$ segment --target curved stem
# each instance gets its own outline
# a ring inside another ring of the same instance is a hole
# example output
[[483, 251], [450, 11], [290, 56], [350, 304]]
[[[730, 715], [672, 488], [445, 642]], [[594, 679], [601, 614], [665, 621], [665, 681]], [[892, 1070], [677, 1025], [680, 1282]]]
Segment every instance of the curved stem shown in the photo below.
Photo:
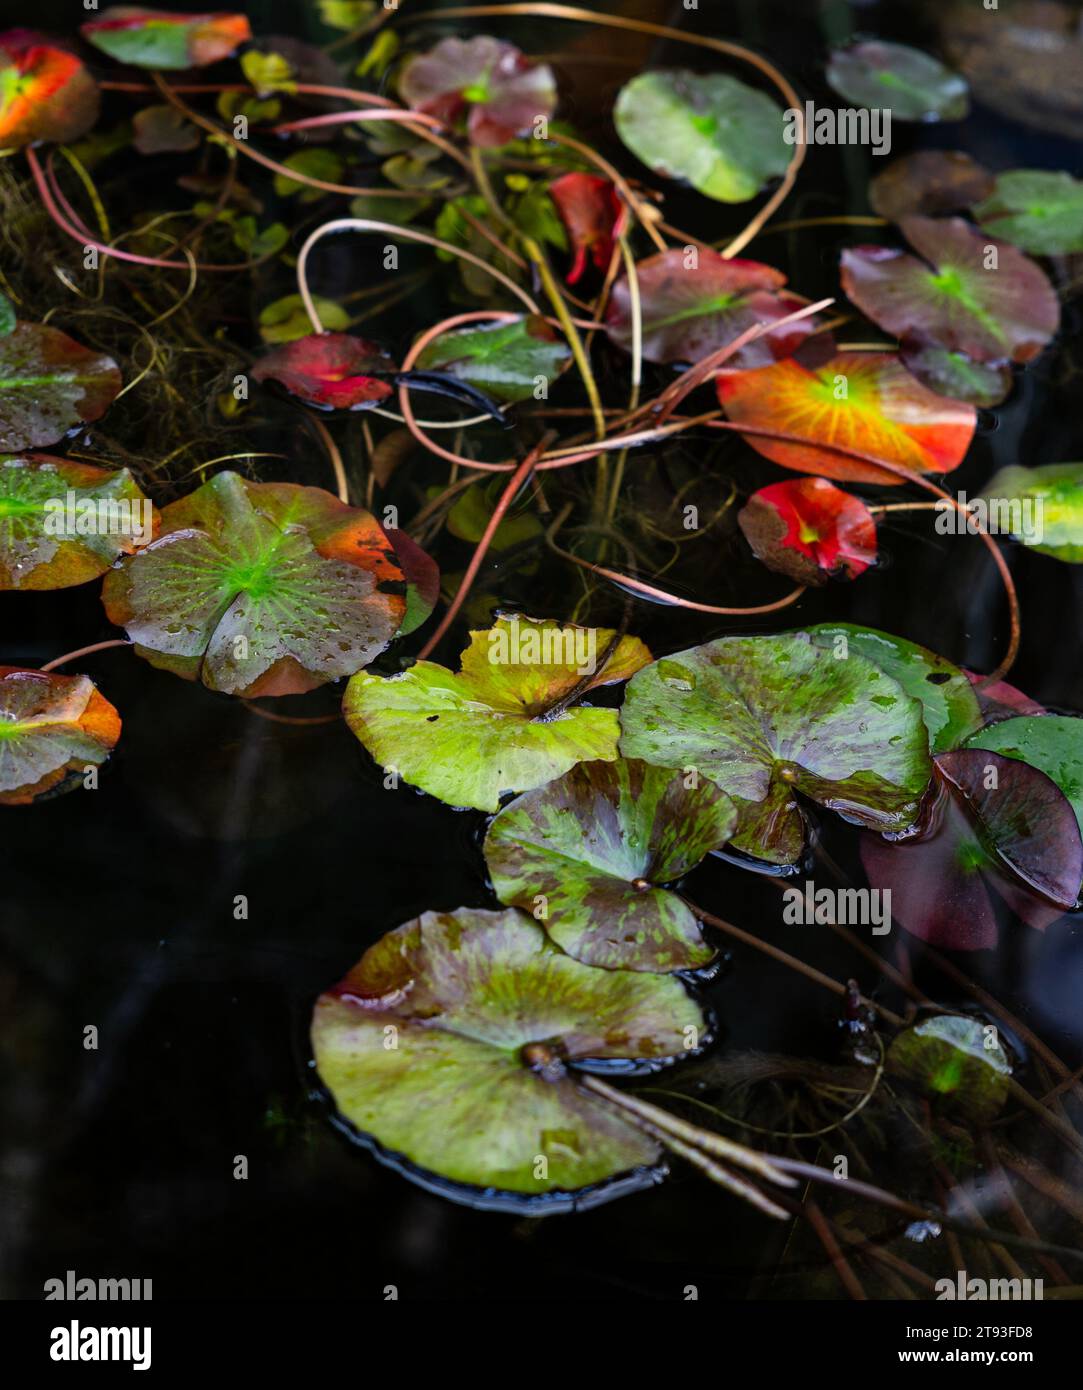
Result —
[[129, 639], [109, 639], [77, 649], [59, 657], [55, 658], [38, 668], [43, 673], [47, 673], [76, 659], [111, 648], [124, 646], [129, 647], [135, 644]]
[[348, 484], [341, 452], [329, 430], [323, 421], [312, 415], [306, 414], [306, 422], [318, 434], [327, 453], [334, 473], [339, 500], [348, 505], [350, 501]]

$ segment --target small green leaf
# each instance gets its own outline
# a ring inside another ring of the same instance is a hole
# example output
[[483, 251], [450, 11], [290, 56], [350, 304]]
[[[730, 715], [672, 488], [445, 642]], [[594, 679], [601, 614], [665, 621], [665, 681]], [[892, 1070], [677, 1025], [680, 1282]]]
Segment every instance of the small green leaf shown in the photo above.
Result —
[[766, 95], [727, 75], [660, 69], [639, 74], [621, 89], [614, 110], [614, 120], [622, 142], [656, 173], [686, 181], [706, 196], [729, 204], [753, 199], [769, 180], [784, 173], [793, 151], [785, 142], [783, 111]]
[[1083, 563], [1083, 463], [1062, 463], [1034, 467], [1010, 466], [997, 473], [984, 490], [983, 497], [998, 530], [1010, 532], [1014, 538], [1033, 549], [1068, 563]]
[[1011, 1066], [995, 1034], [976, 1019], [955, 1015], [937, 1015], [906, 1029], [893, 1040], [888, 1051], [888, 1072], [907, 1080], [935, 1102], [949, 1102], [973, 1122], [987, 1125], [1001, 1111], [1007, 1097]]
[[501, 902], [527, 909], [560, 947], [577, 960], [604, 968], [659, 972], [694, 969], [709, 964], [715, 952], [702, 938], [695, 916], [678, 895], [661, 886], [681, 878], [708, 853], [726, 843], [736, 827], [737, 811], [729, 797], [711, 782], [637, 761], [581, 763], [560, 779], [516, 799], [494, 818], [484, 848], [493, 888]]
[[[288, 343], [313, 333], [313, 327], [299, 294], [290, 294], [265, 307], [259, 314], [260, 336], [266, 343]], [[324, 330], [338, 332], [346, 330], [350, 324], [350, 317], [347, 311], [337, 302], [314, 296], [315, 307]]]
[[540, 383], [547, 388], [570, 364], [571, 352], [567, 345], [543, 319], [535, 316], [522, 316], [510, 321], [452, 330], [439, 336], [420, 355], [417, 364], [420, 369], [448, 372], [501, 402], [520, 402], [533, 397]]
[[588, 674], [594, 686], [624, 680], [650, 660], [649, 652], [637, 638], [622, 637], [603, 669], [597, 669], [613, 633], [516, 616], [503, 617], [489, 630], [472, 632], [458, 675], [430, 661], [420, 661], [402, 674], [387, 678], [360, 671], [348, 685], [343, 708], [349, 727], [382, 767], [393, 769], [408, 782], [450, 804], [496, 812], [503, 792], [529, 790], [565, 773], [579, 761], [616, 759], [618, 728], [616, 711], [579, 705], [549, 720], [542, 716]]
[[1032, 254], [1059, 255], [1083, 251], [1083, 182], [1064, 172], [1029, 170], [1014, 170], [998, 174], [992, 194], [974, 208], [974, 215], [984, 230]]
[[[287, 156], [282, 162], [286, 167], [310, 178], [332, 183], [341, 183], [344, 175], [344, 164], [342, 158], [333, 151], [323, 147], [313, 147]], [[305, 184], [277, 173], [274, 178], [274, 191], [285, 198], [301, 192], [306, 196], [301, 201], [307, 201], [322, 196], [321, 190], [312, 188]]]
[[5, 337], [12, 333], [16, 326], [16, 314], [15, 309], [10, 300], [0, 293], [0, 337]]
[[546, 1209], [576, 1204], [573, 1194], [633, 1170], [609, 1195], [651, 1180], [650, 1167], [661, 1159], [660, 1146], [614, 1107], [576, 1084], [576, 1066], [590, 1060], [650, 1063], [677, 1058], [705, 1042], [707, 1023], [699, 1007], [675, 977], [593, 969], [560, 952], [532, 920], [518, 912], [461, 908], [453, 913], [427, 913], [381, 938], [335, 988], [319, 996], [313, 1016], [312, 1044], [317, 1070], [343, 1119], [377, 1146], [377, 1155], [404, 1158], [429, 1174], [478, 1190], [461, 1194], [474, 1205], [500, 1207], [502, 1192], [540, 1199]]
[[241, 56], [241, 66], [245, 77], [261, 96], [276, 91], [291, 93], [296, 91], [294, 68], [282, 54], [273, 51], [263, 52], [251, 48]]

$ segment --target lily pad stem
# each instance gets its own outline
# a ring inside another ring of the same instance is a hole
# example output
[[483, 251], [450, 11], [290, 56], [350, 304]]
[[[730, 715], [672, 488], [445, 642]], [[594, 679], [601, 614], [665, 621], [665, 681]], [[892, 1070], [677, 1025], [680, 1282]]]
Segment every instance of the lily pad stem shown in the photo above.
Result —
[[55, 658], [38, 668], [43, 673], [49, 672], [72, 661], [97, 652], [111, 648], [124, 646], [128, 647], [135, 645], [128, 639], [110, 639], [77, 649], [59, 657]]

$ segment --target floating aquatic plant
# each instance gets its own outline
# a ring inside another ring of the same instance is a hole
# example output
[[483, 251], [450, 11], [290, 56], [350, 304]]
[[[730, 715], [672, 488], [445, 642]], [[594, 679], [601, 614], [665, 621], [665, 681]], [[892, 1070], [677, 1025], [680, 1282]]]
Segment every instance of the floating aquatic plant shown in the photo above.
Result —
[[84, 775], [106, 761], [119, 739], [121, 723], [117, 710], [100, 693], [92, 681], [84, 676], [68, 676], [17, 667], [0, 666], [0, 805], [25, 805], [47, 794], [56, 794], [80, 784]]

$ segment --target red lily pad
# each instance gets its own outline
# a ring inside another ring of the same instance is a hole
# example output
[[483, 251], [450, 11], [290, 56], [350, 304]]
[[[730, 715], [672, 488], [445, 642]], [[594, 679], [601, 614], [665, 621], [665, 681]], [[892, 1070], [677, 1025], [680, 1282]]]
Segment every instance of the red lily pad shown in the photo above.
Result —
[[940, 792], [918, 837], [894, 843], [871, 836], [863, 837], [861, 854], [871, 885], [891, 892], [891, 913], [908, 931], [931, 944], [955, 950], [975, 950], [996, 946], [998, 931], [994, 898], [1002, 899], [1021, 920], [1040, 930], [1076, 905], [1083, 876], [1083, 843], [1071, 803], [1048, 776], [1024, 762], [982, 749], [958, 749], [933, 758]]
[[121, 722], [115, 707], [100, 694], [91, 679], [8, 666], [0, 667], [0, 805], [26, 805], [43, 795], [76, 787], [88, 766], [96, 767], [107, 759], [119, 739]]
[[900, 337], [935, 343], [979, 361], [1030, 361], [1057, 332], [1060, 316], [1057, 295], [1041, 268], [1010, 244], [998, 241], [959, 218], [941, 219], [910, 217], [899, 225], [917, 256], [889, 247], [868, 246], [844, 250], [841, 261], [842, 286], [851, 301], [884, 330]]
[[756, 451], [784, 467], [846, 481], [894, 485], [900, 480], [872, 466], [816, 446], [834, 443], [863, 452], [921, 473], [950, 471], [963, 460], [976, 428], [976, 412], [972, 406], [934, 394], [914, 378], [892, 353], [843, 352], [814, 370], [790, 358], [759, 370], [721, 373], [717, 380], [719, 397], [728, 417], [735, 422], [797, 435], [808, 443], [794, 443], [747, 435], [747, 441]]
[[391, 359], [381, 348], [365, 340], [346, 333], [308, 334], [273, 350], [258, 361], [251, 372], [256, 381], [275, 380], [298, 399], [325, 409], [365, 409], [391, 396], [392, 384], [372, 376], [373, 372], [387, 372], [394, 368]]
[[616, 239], [621, 233], [625, 219], [625, 209], [614, 185], [610, 180], [601, 176], [580, 172], [571, 172], [554, 181], [549, 188], [549, 193], [566, 228], [574, 253], [573, 265], [566, 278], [568, 285], [575, 285], [585, 272], [589, 260], [601, 271], [605, 271], [610, 263]]
[[242, 14], [227, 12], [192, 14], [129, 6], [114, 6], [103, 11], [100, 18], [80, 25], [81, 32], [88, 42], [119, 61], [137, 66], [169, 70], [180, 70], [212, 64], [232, 55], [239, 45], [252, 37], [248, 18]]
[[440, 594], [440, 570], [436, 563], [421, 546], [399, 527], [386, 527], [385, 534], [395, 553], [395, 558], [407, 581], [406, 610], [396, 636], [404, 636], [415, 630], [424, 623], [434, 610]]
[[556, 86], [551, 68], [531, 63], [522, 52], [510, 44], [486, 35], [469, 39], [445, 38], [427, 53], [410, 60], [399, 78], [399, 93], [409, 106], [450, 123], [468, 111], [467, 132], [472, 143], [479, 146], [501, 146], [518, 135], [531, 133], [537, 117], [550, 117], [556, 106]]
[[974, 688], [984, 720], [987, 724], [1018, 715], [1042, 715], [1046, 713], [1046, 708], [1009, 683], [1002, 681], [981, 685], [984, 676], [966, 669], [965, 673]]
[[40, 140], [62, 142], [77, 139], [88, 131], [96, 121], [100, 104], [98, 88], [81, 61], [72, 53], [50, 45], [44, 38], [28, 30], [16, 29], [0, 34], [0, 147], [19, 148]]
[[42, 590], [63, 588], [85, 583], [102, 575], [120, 555], [130, 553], [153, 539], [157, 520], [152, 507], [126, 469], [112, 470], [44, 455], [0, 458], [0, 589]]
[[[780, 271], [755, 261], [728, 259], [703, 247], [691, 263], [683, 249], [672, 249], [651, 257], [636, 266], [641, 302], [644, 358], [657, 363], [696, 362], [755, 325], [772, 322], [799, 309], [803, 301], [782, 291], [787, 279]], [[818, 331], [821, 323], [814, 315], [763, 336], [744, 347], [731, 361], [735, 367], [756, 368], [791, 355], [805, 339]], [[627, 351], [632, 349], [631, 296], [627, 277], [623, 276], [614, 285], [606, 320], [609, 338]]]
[[371, 513], [348, 506], [321, 489], [283, 483], [257, 484], [223, 471], [187, 497], [162, 509], [160, 538], [108, 572], [102, 596], [111, 621], [126, 629], [138, 652], [153, 665], [226, 693], [245, 696], [298, 694], [356, 672], [373, 660], [398, 632], [406, 611], [404, 576], [387, 536]]
[[995, 185], [994, 175], [963, 151], [923, 150], [896, 160], [869, 184], [869, 201], [875, 213], [894, 223], [912, 215], [938, 216], [967, 209], [990, 195]]
[[46, 325], [20, 322], [12, 333], [0, 338], [0, 452], [14, 452], [53, 444], [77, 425], [98, 420], [117, 396], [121, 386], [121, 373], [112, 358], [86, 347], [58, 329]]
[[769, 568], [808, 585], [823, 585], [829, 578], [854, 579], [876, 562], [876, 525], [865, 503], [818, 476], [772, 484], [754, 493], [738, 515], [738, 522], [755, 555]]

